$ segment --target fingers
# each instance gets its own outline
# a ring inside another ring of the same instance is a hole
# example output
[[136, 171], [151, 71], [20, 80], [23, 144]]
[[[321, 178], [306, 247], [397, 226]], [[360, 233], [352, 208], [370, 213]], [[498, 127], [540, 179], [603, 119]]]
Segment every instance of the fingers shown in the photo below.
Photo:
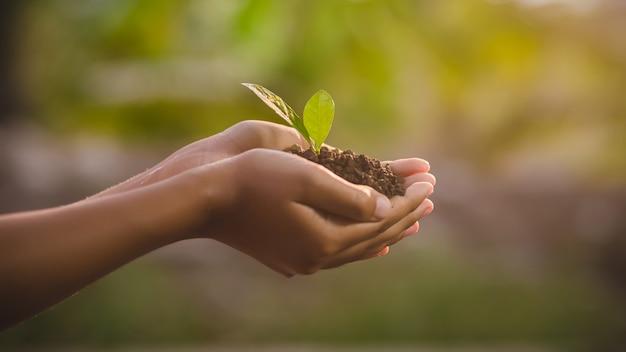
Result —
[[313, 232], [317, 240], [310, 243], [307, 250], [313, 254], [310, 261], [305, 261], [304, 265], [290, 271], [303, 274], [309, 274], [321, 269], [330, 268], [374, 256], [387, 246], [399, 241], [403, 236], [405, 230], [417, 222], [429, 208], [429, 202], [423, 202], [432, 191], [433, 187], [430, 183], [420, 183], [411, 187], [403, 197], [393, 197], [391, 201], [392, 207], [388, 216], [383, 220], [375, 222], [357, 222], [342, 218], [326, 215], [322, 222], [318, 216], [325, 214], [314, 210], [303, 204], [298, 216], [294, 213], [293, 218], [300, 218], [304, 222], [310, 222], [311, 228], [317, 228]]
[[307, 190], [303, 191], [297, 200], [304, 204], [320, 210], [356, 221], [362, 221], [367, 222], [381, 220], [389, 216], [392, 211], [392, 203], [388, 198], [369, 187], [359, 185], [355, 185], [344, 180], [334, 174], [322, 166], [311, 164], [308, 175]]
[[409, 188], [412, 184], [420, 182], [428, 182], [435, 186], [436, 182], [435, 177], [429, 173], [430, 167], [429, 163], [425, 160], [417, 158], [409, 158], [407, 159], [402, 159], [386, 162], [385, 163], [389, 165], [394, 173], [403, 175], [405, 180], [405, 187]]
[[389, 247], [407, 236], [407, 232], [413, 232], [417, 231], [418, 227], [417, 221], [422, 217], [428, 214], [432, 209], [432, 203], [426, 198], [432, 190], [432, 186], [427, 183], [415, 185], [408, 189], [406, 197], [394, 197], [403, 199], [395, 199], [394, 212], [397, 208], [397, 213], [389, 220], [393, 222], [390, 226], [382, 228], [381, 232], [367, 240], [355, 241], [352, 246], [348, 247], [334, 258], [326, 263], [325, 268], [331, 268], [343, 265], [351, 262], [375, 257], [387, 254], [389, 251]]
[[388, 164], [391, 168], [394, 173], [400, 174], [406, 177], [416, 173], [425, 173], [429, 171], [430, 167], [429, 163], [425, 160], [417, 158], [408, 158], [406, 159], [399, 159], [397, 160], [384, 162], [384, 164]]
[[421, 183], [413, 186], [407, 190], [407, 198], [413, 198], [396, 207], [402, 210], [384, 231], [379, 235], [361, 244], [354, 246], [355, 255], [358, 256], [358, 251], [362, 251], [366, 256], [368, 250], [373, 253], [377, 253], [381, 249], [387, 246], [391, 246], [406, 236], [407, 231], [417, 230], [416, 225], [417, 221], [431, 211], [431, 203], [427, 198], [432, 192], [432, 186], [427, 183]]
[[[428, 183], [420, 183], [414, 185], [407, 189], [405, 196], [401, 197], [397, 196], [392, 198], [392, 210], [390, 215], [382, 221], [369, 223], [361, 223], [345, 226], [345, 233], [338, 233], [345, 242], [345, 248], [354, 248], [354, 256], [360, 256], [368, 248], [383, 248], [382, 244], [392, 242], [396, 235], [400, 234], [417, 221], [428, 207], [420, 207], [424, 201], [433, 191], [433, 186]], [[364, 234], [370, 234], [370, 238], [364, 238]], [[361, 254], [357, 255], [361, 249]]]
[[[416, 233], [419, 229], [419, 221], [417, 221], [410, 227], [403, 232], [403, 237], [407, 237], [411, 235]], [[426, 211], [423, 215], [424, 216], [428, 215], [427, 214]]]
[[422, 182], [426, 182], [429, 183], [434, 186], [436, 183], [436, 179], [432, 174], [428, 173], [417, 173], [409, 176], [405, 177], [404, 184], [407, 188], [416, 183]]
[[287, 126], [264, 121], [250, 120], [238, 123], [221, 133], [221, 137], [229, 140], [229, 142], [237, 148], [236, 153], [241, 153], [248, 150], [256, 148], [261, 148], [281, 150], [287, 149], [295, 143], [305, 148], [308, 147], [308, 143], [294, 128]]
[[[367, 186], [355, 185], [341, 178], [322, 166], [290, 153], [265, 149], [254, 149], [241, 154], [237, 159], [241, 165], [235, 175], [245, 180], [240, 183], [249, 183], [257, 187], [261, 186], [264, 192], [273, 192], [278, 197], [282, 197], [286, 201], [291, 201], [334, 216], [349, 219], [353, 222], [371, 222], [386, 218], [391, 212], [392, 204], [388, 198]], [[259, 171], [266, 170], [265, 174]]]
[[[414, 234], [419, 231], [419, 221], [416, 221], [403, 231], [402, 230], [402, 235], [395, 240], [386, 243], [386, 245], [392, 245], [404, 238]], [[423, 218], [432, 212], [434, 208], [432, 201], [426, 198], [423, 203], [420, 205], [416, 211], [419, 215], [419, 219]]]
[[[331, 213], [347, 217], [354, 220], [363, 221], [380, 220], [386, 217], [390, 212], [390, 203], [388, 198], [367, 187], [353, 185], [322, 168], [318, 167], [323, 173], [332, 175], [332, 180], [321, 174], [313, 179], [314, 186], [319, 192], [309, 193], [303, 202]], [[425, 160], [416, 158], [400, 159], [388, 163], [394, 172], [405, 175], [405, 188], [417, 183], [428, 183], [433, 186], [437, 183], [434, 176], [427, 172], [431, 167]]]
[[296, 274], [309, 274], [321, 269], [342, 265], [346, 263], [385, 253], [385, 248], [402, 239], [407, 233], [417, 229], [416, 222], [432, 209], [432, 202], [425, 200], [433, 191], [434, 178], [426, 177], [427, 164], [417, 159], [410, 159], [394, 162], [394, 167], [410, 177], [407, 194], [389, 199], [369, 187], [352, 184], [340, 178], [324, 167], [288, 153], [256, 147], [237, 156], [224, 161], [220, 169], [227, 170], [225, 178], [235, 185], [228, 194], [227, 201], [220, 203], [228, 205], [219, 219], [227, 217], [238, 218], [244, 213], [245, 221], [215, 221], [213, 237], [255, 258], [285, 276]]

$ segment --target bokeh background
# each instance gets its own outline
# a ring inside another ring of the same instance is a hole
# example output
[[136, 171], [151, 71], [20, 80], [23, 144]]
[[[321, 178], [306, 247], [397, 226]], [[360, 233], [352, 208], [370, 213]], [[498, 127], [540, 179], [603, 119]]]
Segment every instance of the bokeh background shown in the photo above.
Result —
[[107, 348], [177, 348], [193, 346], [366, 346], [379, 350], [395, 347], [459, 348], [460, 352], [472, 347], [611, 351], [626, 347], [626, 2], [619, 0], [505, 1], [349, 0], [119, 0], [20, 0], [0, 3], [0, 211], [7, 212], [41, 208], [76, 201], [148, 168], [178, 148], [247, 119], [282, 121], [239, 82], [255, 82], [272, 89], [300, 112], [311, 94], [322, 88], [333, 94], [338, 111], [328, 143], [383, 159], [417, 156], [429, 160], [438, 181], [434, 213], [422, 221], [420, 233], [396, 245], [388, 256], [304, 277], [285, 279], [234, 250], [209, 241], [189, 241], [164, 248], [139, 259], [36, 318], [0, 334], [0, 349]]

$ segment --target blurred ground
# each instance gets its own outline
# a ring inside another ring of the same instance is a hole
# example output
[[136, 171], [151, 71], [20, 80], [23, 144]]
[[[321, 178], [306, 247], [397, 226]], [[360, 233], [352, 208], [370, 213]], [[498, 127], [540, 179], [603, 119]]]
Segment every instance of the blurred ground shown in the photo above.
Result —
[[[143, 349], [141, 348], [116, 349], [115, 352], [168, 352], [172, 351], [181, 352], [358, 352], [451, 352], [546, 352], [551, 351], [548, 349], [517, 347], [477, 348], [434, 348], [404, 347], [364, 346], [340, 348], [342, 347], [319, 347], [297, 346], [265, 346], [261, 347], [257, 346], [253, 347], [218, 347], [213, 346], [205, 348], [201, 347], [168, 349], [168, 348]], [[91, 349], [72, 348], [63, 350], [50, 349], [46, 349], [45, 352], [93, 352], [112, 351], [109, 349]], [[21, 350], [24, 352], [39, 352], [43, 350]]]

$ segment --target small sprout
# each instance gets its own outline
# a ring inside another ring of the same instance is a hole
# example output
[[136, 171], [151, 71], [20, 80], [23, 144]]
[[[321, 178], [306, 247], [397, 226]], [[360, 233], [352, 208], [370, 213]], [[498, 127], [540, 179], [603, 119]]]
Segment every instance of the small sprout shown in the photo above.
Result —
[[309, 99], [305, 106], [303, 114], [303, 119], [304, 125], [309, 134], [313, 150], [318, 154], [323, 143], [328, 135], [333, 121], [335, 110], [335, 104], [330, 94], [323, 90], [320, 90]]
[[300, 132], [303, 137], [308, 141], [315, 153], [319, 154], [320, 149], [329, 133], [333, 121], [335, 110], [335, 104], [330, 94], [323, 90], [319, 91], [312, 96], [306, 104], [302, 118], [300, 118], [290, 106], [284, 102], [282, 98], [265, 88], [257, 84], [245, 83], [241, 83], [251, 90], [290, 125]]

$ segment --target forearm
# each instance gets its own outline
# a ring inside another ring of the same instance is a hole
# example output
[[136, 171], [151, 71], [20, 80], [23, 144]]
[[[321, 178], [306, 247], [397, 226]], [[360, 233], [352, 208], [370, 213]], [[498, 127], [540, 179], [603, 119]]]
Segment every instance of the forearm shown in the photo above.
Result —
[[210, 211], [204, 203], [207, 193], [199, 189], [194, 177], [175, 178], [130, 192], [46, 210], [0, 216], [0, 318], [0, 330], [33, 315], [71, 295], [83, 287], [134, 259], [155, 249], [183, 238], [196, 229], [192, 228], [204, 214], [199, 212]]

